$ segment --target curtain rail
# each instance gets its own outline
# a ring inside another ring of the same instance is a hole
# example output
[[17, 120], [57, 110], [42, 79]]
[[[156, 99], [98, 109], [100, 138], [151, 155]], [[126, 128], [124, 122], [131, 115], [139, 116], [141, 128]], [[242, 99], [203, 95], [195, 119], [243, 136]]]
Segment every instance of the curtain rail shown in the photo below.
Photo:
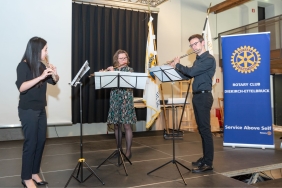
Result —
[[[138, 3], [139, 4], [135, 3], [119, 1], [103, 0], [72, 0], [73, 3], [87, 4], [95, 6], [101, 6], [110, 7], [114, 8], [131, 10], [135, 11], [148, 12], [148, 7], [149, 6]], [[159, 8], [154, 7], [150, 7], [150, 11], [153, 13], [159, 13]]]

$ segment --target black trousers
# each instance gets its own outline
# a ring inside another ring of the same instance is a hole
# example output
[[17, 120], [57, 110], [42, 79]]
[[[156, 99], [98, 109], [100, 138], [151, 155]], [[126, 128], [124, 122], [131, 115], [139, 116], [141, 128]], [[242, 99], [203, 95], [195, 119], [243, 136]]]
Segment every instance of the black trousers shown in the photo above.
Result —
[[213, 102], [213, 97], [211, 93], [200, 93], [202, 94], [197, 94], [193, 95], [193, 99], [192, 100], [194, 111], [196, 122], [197, 123], [199, 132], [201, 136], [202, 142], [203, 155], [204, 163], [210, 166], [212, 166], [213, 162], [214, 151], [213, 140], [211, 131], [210, 118], [210, 112]]
[[22, 128], [24, 136], [23, 152], [22, 159], [22, 170], [21, 177], [23, 180], [27, 180], [32, 178], [32, 174], [38, 174], [40, 171], [40, 167], [41, 161], [46, 139], [47, 121], [46, 113], [45, 109], [39, 110], [30, 110], [32, 109], [25, 110], [18, 108], [19, 117], [22, 125]]

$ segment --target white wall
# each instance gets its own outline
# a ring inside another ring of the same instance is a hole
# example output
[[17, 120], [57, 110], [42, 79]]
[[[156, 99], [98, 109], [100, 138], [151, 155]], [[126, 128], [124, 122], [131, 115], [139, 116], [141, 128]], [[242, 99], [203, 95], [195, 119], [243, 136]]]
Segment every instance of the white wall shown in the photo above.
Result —
[[0, 76], [1, 83], [0, 102], [0, 126], [11, 125], [15, 126], [20, 125], [17, 112], [19, 93], [15, 84], [16, 78], [16, 68], [20, 61], [25, 51], [28, 40], [34, 36], [38, 36], [47, 40], [50, 62], [56, 66], [60, 77], [59, 83], [55, 86], [48, 87], [47, 95], [48, 105], [47, 110], [48, 124], [71, 124], [71, 88], [67, 85], [71, 80], [71, 39], [72, 5], [71, 0], [40, 0], [14, 0], [12, 1], [5, 1], [1, 2], [0, 11], [0, 23], [1, 27], [0, 44], [0, 53], [2, 69]]
[[[210, 1], [204, 0], [199, 0], [195, 1], [189, 0], [170, 0], [157, 7], [160, 9], [158, 20], [158, 29], [157, 40], [159, 64], [163, 64], [168, 60], [170, 60], [176, 56], [180, 56], [192, 50], [189, 48], [188, 39], [190, 35], [197, 33], [201, 34], [207, 13], [206, 12], [209, 4], [216, 5], [224, 0], [214, 0]], [[258, 4], [261, 2], [268, 2], [267, 6], [273, 6], [275, 10], [274, 16], [280, 15], [282, 12], [282, 0], [257, 0], [255, 1], [251, 1], [239, 6], [217, 14], [210, 13], [209, 20], [211, 32], [213, 37], [217, 37], [219, 33], [226, 31], [245, 25], [253, 23], [258, 21], [257, 10]], [[217, 62], [216, 78], [219, 78], [220, 83], [217, 83], [214, 89], [215, 91], [214, 99], [215, 99], [213, 107], [217, 109], [218, 105], [217, 98], [223, 96], [222, 92], [223, 90], [222, 74], [221, 70]], [[182, 64], [190, 67], [195, 59], [195, 55], [191, 55], [180, 60]], [[218, 47], [218, 40], [214, 40], [213, 43], [214, 55], [218, 63], [219, 56]], [[171, 95], [170, 86], [164, 88], [165, 98], [169, 97]], [[253, 8], [256, 12], [251, 12]], [[257, 30], [253, 31], [257, 33]]]
[[[181, 52], [181, 11], [178, 11], [181, 9], [181, 5], [178, 1], [172, 0], [159, 5], [160, 11], [158, 15], [158, 21], [157, 46], [158, 58], [159, 64], [164, 64], [169, 60], [173, 59], [176, 55], [180, 56]], [[169, 84], [163, 84], [164, 95], [164, 99], [165, 98], [171, 97], [171, 85]], [[178, 91], [178, 87], [174, 88]]]

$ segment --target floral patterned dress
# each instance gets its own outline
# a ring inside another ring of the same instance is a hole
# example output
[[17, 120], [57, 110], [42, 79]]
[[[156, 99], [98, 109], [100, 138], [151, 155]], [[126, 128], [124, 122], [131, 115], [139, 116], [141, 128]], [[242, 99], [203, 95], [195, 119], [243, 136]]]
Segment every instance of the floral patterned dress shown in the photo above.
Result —
[[[107, 124], [132, 124], [130, 125], [136, 124], [137, 119], [136, 116], [133, 99], [133, 89], [122, 88], [120, 89], [112, 89], [110, 95], [110, 108], [108, 114]], [[120, 71], [130, 72], [134, 72], [132, 68], [126, 66], [121, 68]], [[118, 68], [113, 70], [118, 71]]]

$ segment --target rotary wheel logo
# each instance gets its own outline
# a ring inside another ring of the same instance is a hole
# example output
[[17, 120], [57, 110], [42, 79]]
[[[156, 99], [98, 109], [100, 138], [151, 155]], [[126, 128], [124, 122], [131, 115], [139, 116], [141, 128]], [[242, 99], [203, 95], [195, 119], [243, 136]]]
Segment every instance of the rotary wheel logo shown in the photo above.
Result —
[[260, 64], [261, 60], [260, 55], [258, 51], [252, 47], [248, 46], [244, 46], [244, 47], [237, 48], [232, 54], [231, 59], [231, 63], [232, 61], [233, 68], [239, 72], [244, 73], [250, 73], [254, 71]]

